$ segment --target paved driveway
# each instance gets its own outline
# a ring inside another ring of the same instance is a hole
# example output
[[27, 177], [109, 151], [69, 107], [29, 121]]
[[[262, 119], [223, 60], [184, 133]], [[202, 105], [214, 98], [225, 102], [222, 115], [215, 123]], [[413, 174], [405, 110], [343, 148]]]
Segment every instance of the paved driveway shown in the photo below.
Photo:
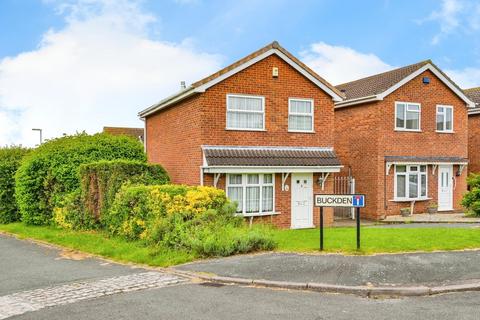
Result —
[[178, 266], [177, 269], [192, 271], [213, 273], [217, 275], [242, 278], [300, 282], [312, 282], [343, 285], [364, 285], [370, 283], [376, 285], [445, 285], [451, 283], [461, 283], [473, 279], [480, 279], [480, 251], [463, 251], [457, 252], [421, 253], [409, 254], [389, 254], [370, 256], [348, 256], [331, 254], [321, 255], [309, 255], [277, 253], [238, 256], [229, 258], [209, 260]]

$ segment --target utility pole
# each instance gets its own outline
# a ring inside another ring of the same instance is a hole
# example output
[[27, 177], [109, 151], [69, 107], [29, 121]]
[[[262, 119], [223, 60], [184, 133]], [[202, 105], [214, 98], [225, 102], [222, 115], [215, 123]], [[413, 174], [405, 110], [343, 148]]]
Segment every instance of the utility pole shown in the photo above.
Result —
[[40, 144], [39, 144], [40, 146], [43, 142], [42, 131], [42, 129], [37, 128], [33, 128], [32, 131], [38, 131], [39, 133]]

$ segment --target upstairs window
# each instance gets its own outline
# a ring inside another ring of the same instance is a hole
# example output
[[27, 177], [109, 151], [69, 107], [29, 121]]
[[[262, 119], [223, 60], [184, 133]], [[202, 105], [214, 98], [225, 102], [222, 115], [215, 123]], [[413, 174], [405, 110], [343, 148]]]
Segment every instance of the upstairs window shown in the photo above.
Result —
[[288, 130], [294, 132], [313, 132], [313, 113], [314, 109], [313, 104], [313, 100], [309, 99], [289, 99], [289, 111], [288, 126]]
[[227, 129], [242, 130], [264, 130], [265, 126], [264, 124], [265, 114], [265, 102], [264, 97], [252, 96], [231, 95], [227, 95]]
[[437, 105], [436, 126], [436, 130], [440, 132], [453, 132], [453, 107], [451, 106], [447, 106], [439, 105], [438, 107]]
[[427, 165], [395, 165], [395, 200], [404, 200], [425, 199], [427, 196]]
[[401, 131], [420, 131], [421, 108], [420, 104], [414, 103], [410, 103], [396, 102], [395, 107], [395, 112], [396, 116], [395, 123], [395, 129]]

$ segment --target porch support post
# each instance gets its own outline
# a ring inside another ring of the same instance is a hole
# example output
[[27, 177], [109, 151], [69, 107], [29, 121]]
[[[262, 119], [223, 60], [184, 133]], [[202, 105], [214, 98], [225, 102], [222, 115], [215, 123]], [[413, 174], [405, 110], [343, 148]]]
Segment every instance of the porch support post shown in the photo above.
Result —
[[386, 164], [386, 173], [387, 177], [389, 175], [390, 169], [393, 164], [394, 163], [388, 162]]
[[282, 191], [286, 191], [285, 188], [285, 184], [288, 177], [290, 173], [282, 173]]
[[326, 172], [328, 173], [321, 173], [321, 179], [320, 177], [321, 181], [320, 181], [321, 183], [321, 190], [324, 191], [325, 187], [325, 183], [330, 173]]
[[221, 173], [215, 173], [214, 176], [214, 187], [216, 188], [221, 175]]
[[436, 168], [437, 170], [438, 165], [434, 164], [432, 166], [432, 173], [433, 177], [435, 174]]

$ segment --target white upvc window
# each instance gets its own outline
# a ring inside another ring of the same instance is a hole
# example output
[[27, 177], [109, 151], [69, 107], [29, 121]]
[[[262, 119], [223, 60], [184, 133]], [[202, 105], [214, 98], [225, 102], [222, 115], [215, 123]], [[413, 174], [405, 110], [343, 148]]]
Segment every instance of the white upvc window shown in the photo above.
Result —
[[421, 125], [421, 104], [417, 103], [395, 102], [395, 130], [400, 131], [420, 131]]
[[265, 131], [265, 98], [260, 96], [238, 95], [229, 94], [227, 97], [226, 129], [238, 130]]
[[439, 132], [453, 132], [453, 106], [439, 105], [437, 105], [436, 122], [436, 130]]
[[395, 177], [394, 186], [395, 200], [419, 200], [427, 198], [428, 190], [428, 184], [427, 165], [395, 165]]
[[230, 200], [237, 203], [237, 213], [246, 216], [251, 216], [271, 214], [274, 213], [274, 174], [228, 174], [226, 187], [227, 189], [227, 195]]
[[289, 98], [289, 107], [288, 130], [291, 132], [314, 132], [314, 103], [313, 99], [305, 99]]

